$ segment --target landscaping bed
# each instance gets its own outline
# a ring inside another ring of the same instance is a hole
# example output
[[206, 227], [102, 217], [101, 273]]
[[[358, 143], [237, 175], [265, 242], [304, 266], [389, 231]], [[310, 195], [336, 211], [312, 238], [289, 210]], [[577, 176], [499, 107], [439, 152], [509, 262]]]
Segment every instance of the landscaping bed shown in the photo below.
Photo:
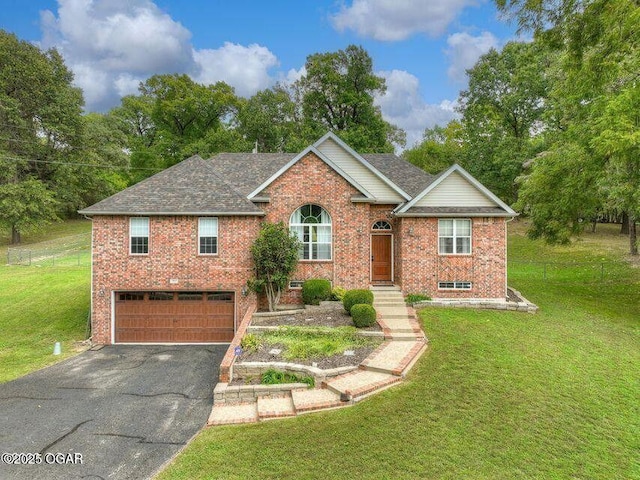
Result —
[[[330, 327], [353, 326], [352, 318], [345, 312], [342, 303], [337, 301], [331, 301], [329, 302], [321, 302], [319, 306], [308, 305], [303, 309], [292, 310], [291, 313], [276, 312], [277, 314], [270, 315], [266, 312], [255, 315], [252, 320], [252, 325], [261, 326], [279, 326], [283, 325], [294, 326], [326, 326]], [[370, 327], [361, 328], [362, 331], [382, 331], [377, 323]]]
[[[307, 306], [303, 309], [270, 314], [262, 313], [254, 315], [249, 331], [242, 341], [242, 352], [236, 360], [236, 365], [252, 365], [251, 372], [258, 364], [268, 365], [313, 367], [317, 375], [320, 370], [331, 370], [357, 366], [375, 350], [383, 341], [381, 329], [377, 323], [371, 327], [356, 329], [351, 318], [344, 310], [341, 302], [322, 302], [317, 306]], [[254, 385], [262, 383], [259, 375], [241, 375], [234, 375], [230, 385]], [[245, 371], [245, 368], [236, 368], [236, 371]]]

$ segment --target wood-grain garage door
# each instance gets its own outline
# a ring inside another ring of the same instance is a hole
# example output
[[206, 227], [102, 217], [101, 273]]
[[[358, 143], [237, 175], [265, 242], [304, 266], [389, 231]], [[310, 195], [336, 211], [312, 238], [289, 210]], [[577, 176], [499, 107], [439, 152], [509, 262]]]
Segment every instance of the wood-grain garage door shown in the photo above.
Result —
[[154, 292], [117, 292], [115, 300], [115, 343], [197, 343], [230, 342], [234, 335], [234, 293], [221, 292], [173, 292], [158, 291]]

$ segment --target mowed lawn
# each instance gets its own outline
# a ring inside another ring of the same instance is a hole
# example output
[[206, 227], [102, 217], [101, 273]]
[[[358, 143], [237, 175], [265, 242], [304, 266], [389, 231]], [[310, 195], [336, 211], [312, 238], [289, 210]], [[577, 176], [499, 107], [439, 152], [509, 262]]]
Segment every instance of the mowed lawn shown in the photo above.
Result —
[[[350, 408], [258, 424], [209, 428], [202, 432], [161, 475], [159, 479], [313, 479], [317, 478], [432, 479], [519, 479], [640, 479], [640, 268], [632, 266], [625, 255], [627, 240], [617, 234], [617, 226], [599, 226], [599, 231], [568, 247], [551, 247], [525, 238], [523, 224], [511, 223], [509, 245], [510, 283], [541, 308], [536, 315], [512, 312], [441, 309], [423, 309], [420, 316], [431, 346], [402, 384], [370, 398]], [[581, 262], [581, 265], [546, 266], [538, 262]]]
[[[52, 364], [77, 352], [76, 342], [85, 339], [90, 297], [90, 268], [86, 263], [82, 266], [6, 266], [6, 257], [8, 245], [7, 231], [0, 239], [0, 321], [0, 383], [8, 381], [42, 367]], [[26, 248], [31, 244], [37, 247], [37, 242], [90, 232], [92, 222], [79, 220], [54, 224], [44, 232], [24, 238], [21, 246]], [[61, 341], [62, 355], [54, 357], [53, 350], [56, 341]]]

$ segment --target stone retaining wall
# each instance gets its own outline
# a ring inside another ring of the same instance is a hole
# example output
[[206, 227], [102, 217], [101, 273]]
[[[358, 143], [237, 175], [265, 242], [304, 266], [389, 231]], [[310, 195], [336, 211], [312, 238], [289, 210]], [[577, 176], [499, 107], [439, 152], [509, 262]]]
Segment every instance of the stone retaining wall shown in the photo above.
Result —
[[251, 402], [255, 401], [258, 397], [276, 397], [295, 389], [307, 389], [309, 385], [302, 383], [297, 383], [273, 385], [251, 385], [229, 386], [229, 383], [219, 382], [214, 389], [214, 405], [229, 403], [238, 403]]
[[508, 289], [512, 296], [517, 297], [519, 301], [513, 301], [490, 299], [436, 299], [414, 303], [413, 308], [432, 307], [444, 307], [465, 308], [488, 309], [529, 312], [527, 313], [537, 313], [538, 307], [523, 297], [521, 293], [509, 287]]

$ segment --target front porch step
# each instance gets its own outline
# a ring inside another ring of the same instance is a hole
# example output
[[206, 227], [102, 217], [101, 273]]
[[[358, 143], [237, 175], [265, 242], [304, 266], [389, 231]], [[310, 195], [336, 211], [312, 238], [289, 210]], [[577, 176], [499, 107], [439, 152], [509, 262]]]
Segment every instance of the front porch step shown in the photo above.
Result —
[[371, 285], [369, 289], [375, 292], [387, 292], [394, 291], [401, 292], [401, 288], [397, 286], [393, 285]]
[[418, 333], [414, 331], [410, 332], [405, 332], [389, 331], [384, 334], [384, 340], [397, 341], [424, 341], [425, 337], [422, 332]]
[[260, 420], [287, 417], [296, 415], [296, 413], [291, 394], [286, 394], [281, 396], [259, 396], [257, 400], [257, 415]]
[[373, 305], [375, 309], [382, 308], [406, 308], [406, 305], [404, 301], [374, 301]]
[[338, 394], [342, 401], [356, 401], [362, 398], [368, 394], [391, 385], [401, 380], [401, 377], [385, 373], [361, 369], [332, 379], [328, 381], [323, 382], [322, 386]]
[[404, 296], [401, 291], [372, 291], [373, 294], [375, 299], [392, 298], [404, 298]]
[[389, 374], [397, 376], [403, 376], [403, 372], [418, 354], [422, 351], [426, 344], [425, 340], [418, 340], [414, 339], [410, 341], [388, 341], [383, 344], [361, 363], [361, 368], [371, 371]]
[[258, 421], [258, 414], [256, 402], [248, 402], [246, 403], [234, 403], [214, 405], [208, 420], [207, 425], [211, 426], [244, 423], [254, 423]]
[[349, 404], [340, 400], [340, 395], [333, 391], [328, 389], [306, 389], [304, 390], [293, 390], [291, 393], [293, 403], [296, 413], [300, 414], [320, 410], [335, 408], [338, 408]]

